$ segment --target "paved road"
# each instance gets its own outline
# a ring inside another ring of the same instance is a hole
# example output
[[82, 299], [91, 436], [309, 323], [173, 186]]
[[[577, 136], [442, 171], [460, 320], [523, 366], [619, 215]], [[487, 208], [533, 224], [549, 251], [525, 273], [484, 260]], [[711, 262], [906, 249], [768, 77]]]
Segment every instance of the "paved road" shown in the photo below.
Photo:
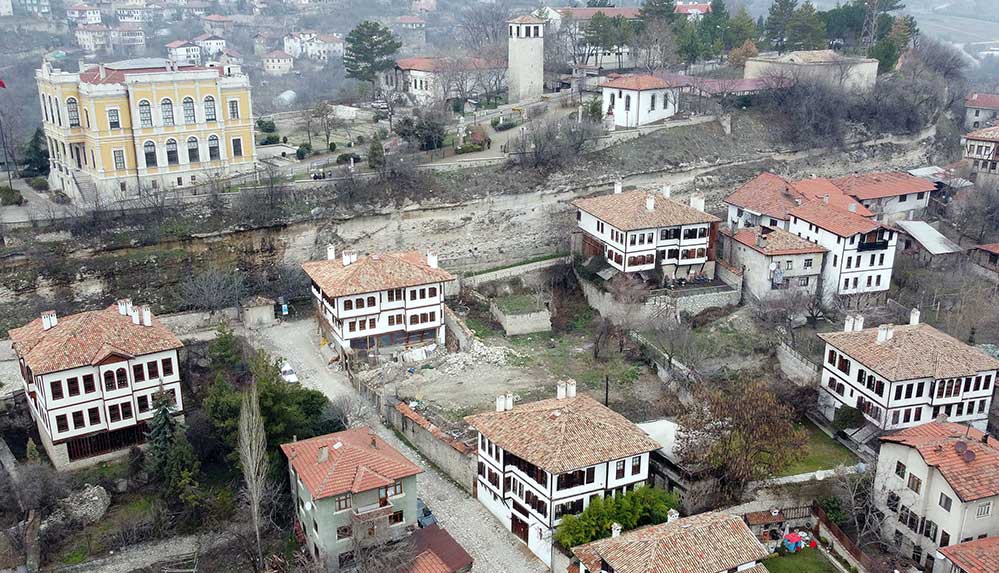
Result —
[[[394, 433], [379, 422], [374, 422], [374, 427], [380, 436], [425, 470], [418, 478], [417, 487], [420, 495], [438, 518], [439, 523], [468, 551], [475, 561], [474, 571], [478, 572], [539, 573], [547, 570], [541, 561], [536, 558], [477, 501], [400, 440]], [[318, 348], [319, 339], [313, 320], [300, 320], [280, 324], [254, 332], [249, 336], [252, 343], [288, 360], [296, 370], [303, 385], [323, 392], [332, 399], [345, 395], [356, 395], [355, 391], [349, 386], [343, 373], [328, 368]]]

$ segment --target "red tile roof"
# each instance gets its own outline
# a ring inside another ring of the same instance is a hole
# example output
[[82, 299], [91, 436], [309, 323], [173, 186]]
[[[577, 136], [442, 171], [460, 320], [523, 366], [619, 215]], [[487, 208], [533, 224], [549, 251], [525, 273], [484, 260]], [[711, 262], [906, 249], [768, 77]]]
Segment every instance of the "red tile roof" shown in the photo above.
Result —
[[281, 50], [274, 50], [264, 55], [264, 58], [273, 59], [293, 59], [292, 56]]
[[977, 249], [999, 255], [999, 243], [988, 244], [980, 245], [976, 246]]
[[302, 264], [303, 269], [327, 296], [334, 297], [429, 284], [453, 281], [455, 277], [440, 267], [431, 267], [428, 262], [427, 254], [415, 251], [405, 251], [361, 256], [355, 261], [344, 267], [342, 259], [310, 261]]
[[563, 17], [569, 16], [578, 21], [588, 21], [599, 12], [610, 18], [614, 18], [620, 16], [626, 19], [636, 19], [640, 17], [641, 9], [637, 7], [580, 7], [578, 8], [556, 8], [555, 10]]
[[846, 211], [841, 211], [819, 201], [810, 201], [791, 210], [789, 214], [814, 224], [823, 229], [843, 237], [848, 237], [860, 233], [866, 233], [886, 226], [877, 222], [854, 213]]
[[181, 348], [182, 344], [173, 333], [154, 316], [151, 326], [134, 325], [130, 316], [119, 314], [117, 304], [102, 310], [85, 312], [58, 318], [57, 325], [44, 331], [41, 318], [8, 332], [15, 351], [31, 369], [35, 375], [61, 371], [72, 368], [95, 365], [110, 355], [115, 354], [130, 358], [173, 349]]
[[675, 7], [675, 13], [680, 14], [703, 14], [712, 12], [712, 7], [710, 3], [692, 3], [690, 4], [677, 4]]
[[969, 95], [965, 100], [965, 106], [971, 108], [999, 110], [999, 94], [979, 93], [976, 92]]
[[[719, 218], [659, 194], [638, 190], [573, 200], [572, 205], [584, 211], [622, 231], [700, 224], [718, 222]], [[654, 197], [653, 210], [647, 209], [647, 199], [650, 195]]]
[[776, 516], [769, 511], [760, 511], [758, 512], [751, 512], [743, 515], [743, 517], [747, 524], [751, 526], [758, 525], [765, 525], [782, 522], [786, 520], [785, 516], [779, 511]]
[[873, 217], [874, 213], [838, 187], [830, 180], [822, 178], [816, 178], [797, 181], [790, 184], [806, 198], [822, 201], [828, 194], [830, 207], [849, 212], [852, 204], [855, 213], [865, 217]]
[[231, 18], [221, 15], [214, 14], [208, 15], [203, 17], [204, 20], [216, 22], [231, 22], [232, 20]]
[[[94, 66], [79, 74], [81, 83], [96, 84], [114, 84], [123, 83], [128, 76], [136, 74], [153, 73], [172, 73], [163, 66], [143, 68], [127, 69], [115, 69], [105, 68], [105, 77], [101, 78], [98, 66]], [[213, 68], [185, 65], [177, 63], [178, 71], [184, 72], [208, 70], [212, 70]], [[221, 69], [215, 69], [214, 71], [221, 76], [225, 71]]]
[[999, 141], [999, 126], [989, 127], [970, 132], [964, 136], [967, 139], [979, 141], [990, 141], [995, 142]]
[[[734, 240], [763, 254], [769, 256], [804, 254], [815, 253], [826, 253], [827, 249], [781, 229], [757, 228], [751, 229], [741, 229], [733, 235], [727, 230], [722, 231], [732, 236]], [[763, 245], [757, 245], [757, 237], [762, 237]]]
[[467, 417], [466, 421], [482, 434], [506, 450], [547, 471], [557, 474], [656, 450], [662, 447], [626, 418], [587, 396], [578, 395], [572, 398], [543, 400], [515, 406], [511, 411], [483, 413]]
[[650, 75], [623, 75], [607, 82], [602, 83], [598, 86], [615, 89], [640, 91], [658, 89], [666, 89], [670, 87], [665, 81], [654, 76]]
[[929, 180], [900, 172], [878, 172], [854, 175], [831, 180], [833, 184], [847, 194], [860, 200], [864, 200], [891, 197], [921, 192], [931, 192], [936, 190], [935, 184]]
[[[396, 61], [396, 67], [402, 70], [413, 70], [427, 72], [433, 72], [448, 64], [448, 58], [419, 56], [417, 57], [401, 58]], [[464, 68], [469, 70], [498, 68], [506, 66], [498, 62], [491, 62], [487, 60], [479, 58], [460, 58], [452, 61], [462, 64]]]
[[727, 203], [771, 217], [783, 220], [788, 219], [788, 212], [804, 201], [804, 197], [785, 179], [772, 173], [764, 172], [740, 187], [723, 200]]
[[[757, 539], [740, 517], [719, 512], [707, 512], [665, 523], [644, 527], [625, 532], [616, 537], [606, 538], [573, 548], [573, 552], [589, 571], [602, 571], [601, 562], [605, 561], [617, 573], [714, 573], [731, 570], [744, 564], [761, 560], [771, 554]], [[747, 571], [766, 573], [766, 568], [760, 563]]]
[[999, 572], [999, 537], [993, 536], [944, 547], [938, 549], [952, 564], [958, 566], [964, 573], [994, 573]]
[[531, 15], [522, 15], [511, 20], [507, 23], [516, 24], [544, 24], [547, 22], [545, 20]]
[[421, 469], [365, 426], [344, 431], [280, 445], [297, 475], [315, 500], [347, 493], [358, 493], [390, 485], [397, 480], [423, 473]]
[[[978, 430], [964, 424], [934, 421], [881, 436], [881, 441], [909, 446], [917, 450], [927, 465], [937, 469], [961, 500], [967, 502], [999, 495], [999, 441]], [[954, 446], [959, 443], [964, 443], [962, 450], [973, 452], [973, 457], [959, 452]], [[989, 443], [983, 443], [983, 437]]]
[[185, 40], [176, 40], [169, 43], [164, 47], [169, 48], [177, 48], [190, 45], [192, 46], [194, 45]]
[[415, 16], [407, 15], [399, 16], [396, 21], [403, 24], [424, 24], [427, 22], [423, 19]]
[[473, 564], [473, 559], [448, 532], [435, 523], [427, 527], [419, 529], [412, 535], [413, 552], [416, 556], [407, 573], [462, 573], [470, 570]]

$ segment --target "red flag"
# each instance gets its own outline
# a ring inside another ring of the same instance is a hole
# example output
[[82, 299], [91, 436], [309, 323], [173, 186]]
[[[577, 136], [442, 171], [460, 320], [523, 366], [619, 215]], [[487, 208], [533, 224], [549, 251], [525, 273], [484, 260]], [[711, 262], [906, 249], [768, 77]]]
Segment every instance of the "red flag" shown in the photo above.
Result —
[[6, 86], [2, 79], [0, 79], [0, 88], [2, 88], [6, 89]]

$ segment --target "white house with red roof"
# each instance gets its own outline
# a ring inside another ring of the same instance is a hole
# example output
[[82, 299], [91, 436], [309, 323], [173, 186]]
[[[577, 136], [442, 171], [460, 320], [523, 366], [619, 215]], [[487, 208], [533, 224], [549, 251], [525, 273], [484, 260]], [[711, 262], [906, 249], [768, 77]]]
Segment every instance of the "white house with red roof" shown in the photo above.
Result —
[[225, 39], [217, 35], [205, 33], [197, 36], [192, 40], [201, 50], [206, 58], [210, 58], [222, 53], [227, 44]]
[[963, 153], [963, 161], [970, 166], [972, 180], [983, 183], [994, 183], [999, 182], [999, 125], [976, 130], [966, 134], [962, 137]]
[[902, 172], [874, 172], [852, 175], [831, 179], [830, 182], [844, 193], [860, 203], [874, 214], [875, 218], [879, 221], [891, 223], [901, 220], [911, 220], [923, 214], [928, 206], [931, 194], [938, 189], [934, 182]]
[[[958, 545], [999, 536], [999, 441], [979, 430], [960, 423], [933, 420], [926, 423], [881, 436], [874, 487], [878, 497], [878, 509], [889, 517], [883, 525], [883, 535], [901, 548], [903, 556], [910, 557], [926, 571], [992, 573], [995, 568], [950, 569], [938, 561], [971, 557], [976, 548]], [[991, 563], [997, 564], [994, 543]]]
[[667, 82], [652, 75], [622, 75], [600, 84], [602, 90], [603, 108], [605, 114], [613, 117], [615, 127], [633, 128], [664, 120], [676, 114], [680, 90], [671, 87]]
[[964, 101], [966, 111], [964, 127], [968, 130], [978, 129], [992, 126], [999, 117], [999, 94], [973, 92], [966, 97]]
[[102, 16], [99, 8], [85, 4], [77, 4], [66, 8], [66, 16], [68, 21], [72, 24], [78, 25], [85, 24], [94, 25], [102, 23]]
[[331, 57], [342, 57], [344, 49], [343, 39], [337, 34], [323, 34], [311, 30], [309, 31], [293, 32], [285, 35], [282, 40], [283, 51], [295, 58], [303, 57], [317, 61], [326, 62]]
[[795, 181], [790, 181], [778, 175], [768, 172], [763, 172], [737, 189], [724, 199], [728, 211], [726, 225], [733, 229], [750, 228], [761, 226], [788, 230], [791, 218], [789, 214], [791, 210], [809, 201], [819, 200], [836, 209], [854, 212], [865, 217], [872, 217], [873, 213], [833, 184], [827, 179], [818, 178]]
[[358, 545], [384, 543], [407, 535], [413, 531], [417, 516], [417, 476], [423, 470], [367, 427], [359, 427], [340, 432], [282, 444], [280, 448], [287, 458], [292, 497], [295, 508], [296, 530], [303, 534], [310, 554], [330, 571], [348, 569], [354, 562], [353, 549]]
[[558, 382], [556, 398], [514, 406], [512, 393], [497, 397], [495, 411], [470, 416], [465, 419], [478, 433], [477, 498], [502, 524], [504, 528], [514, 533], [545, 565], [552, 566], [552, 534], [564, 515], [578, 515], [596, 498], [619, 495], [645, 485], [649, 475], [649, 454], [661, 446], [632, 422], [588, 396], [576, 394], [575, 381]]
[[936, 552], [934, 567], [925, 569], [934, 573], [993, 573], [999, 570], [999, 537], [992, 536], [977, 539], [941, 548]]
[[690, 21], [698, 21], [705, 15], [712, 12], [712, 7], [710, 2], [688, 2], [680, 1], [675, 6], [674, 13], [685, 17]]
[[506, 64], [502, 62], [494, 62], [480, 58], [415, 56], [396, 59], [395, 67], [379, 74], [382, 89], [408, 95], [417, 105], [426, 105], [462, 96], [474, 96], [479, 94], [499, 91], [505, 84]]
[[288, 73], [293, 69], [294, 61], [293, 57], [282, 50], [275, 50], [264, 55], [261, 59], [262, 67], [264, 74], [274, 76], [282, 76]]
[[166, 44], [167, 54], [168, 58], [176, 62], [181, 65], [187, 65], [200, 66], [202, 62], [202, 49], [197, 45], [191, 42], [184, 40], [177, 40]]
[[881, 431], [917, 426], [944, 414], [950, 418], [983, 430], [987, 425], [999, 361], [980, 350], [919, 321], [919, 311], [913, 308], [908, 325], [882, 325], [876, 328], [863, 329], [863, 317], [847, 316], [844, 331], [822, 333], [817, 335], [826, 343], [820, 384], [819, 407], [825, 417], [834, 420], [836, 410], [845, 405], [861, 411], [869, 425]]
[[344, 252], [338, 258], [332, 245], [327, 248], [327, 259], [303, 263], [303, 268], [311, 280], [321, 327], [329, 340], [342, 349], [376, 350], [381, 347], [427, 343], [445, 343], [444, 312], [445, 285], [456, 278], [439, 266], [437, 256], [429, 252], [406, 251], [359, 256], [355, 253]]
[[720, 234], [722, 257], [731, 265], [742, 270], [744, 288], [758, 300], [765, 300], [796, 293], [814, 296], [818, 291], [824, 259], [827, 249], [781, 229], [766, 227], [756, 227], [749, 229], [730, 230], [725, 228]]
[[44, 312], [40, 318], [9, 332], [18, 361], [29, 409], [49, 458], [58, 469], [74, 469], [126, 455], [130, 447], [145, 442], [146, 421], [154, 416], [154, 397], [162, 391], [178, 414], [183, 411], [178, 351], [183, 345], [171, 331], [152, 315], [148, 307], [133, 306], [130, 299], [124, 299], [105, 309], [60, 317], [53, 311]]

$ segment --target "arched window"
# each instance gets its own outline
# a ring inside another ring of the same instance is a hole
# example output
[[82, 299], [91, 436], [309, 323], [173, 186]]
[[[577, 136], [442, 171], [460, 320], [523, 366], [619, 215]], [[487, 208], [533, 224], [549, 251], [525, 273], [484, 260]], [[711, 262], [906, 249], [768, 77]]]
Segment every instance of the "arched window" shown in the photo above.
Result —
[[110, 370], [105, 371], [103, 376], [106, 390], [110, 391], [116, 388], [114, 372]]
[[365, 307], [365, 305], [364, 298], [357, 298], [355, 301], [355, 305], [357, 309], [361, 309]]
[[188, 159], [189, 163], [196, 163], [200, 162], [200, 156], [198, 139], [192, 136], [188, 138], [187, 143], [188, 155]]
[[216, 114], [215, 99], [211, 96], [207, 96], [204, 98], [205, 120], [207, 122], [216, 122]]
[[75, 98], [68, 98], [66, 101], [68, 119], [70, 127], [80, 127], [80, 118], [78, 102]]
[[157, 160], [157, 156], [155, 143], [151, 141], [148, 141], [144, 143], [143, 149], [145, 158], [146, 167], [155, 167], [158, 165]]
[[219, 160], [220, 156], [219, 147], [219, 140], [217, 136], [211, 135], [208, 140], [209, 157], [211, 161]]
[[173, 108], [171, 100], [164, 98], [161, 102], [161, 113], [163, 125], [170, 126], [174, 125], [174, 119]]
[[352, 301], [348, 299], [349, 300], [345, 300], [343, 306], [345, 311], [348, 311], [353, 310], [353, 303]]
[[631, 96], [626, 94], [625, 99], [625, 111], [630, 111], [631, 103]]
[[118, 389], [126, 388], [128, 385], [128, 381], [127, 372], [125, 368], [121, 367], [116, 369], [115, 373], [117, 381], [117, 385]]
[[40, 95], [41, 102], [41, 106], [43, 111], [43, 115], [46, 122], [52, 121], [50, 119], [49, 112], [48, 108], [46, 104], [46, 100], [44, 95]]
[[177, 143], [175, 139], [168, 139], [166, 142], [166, 148], [168, 165], [176, 165], [179, 163], [178, 156], [178, 148]]
[[183, 106], [184, 120], [185, 124], [192, 124], [196, 123], [196, 119], [195, 106], [193, 98], [189, 97], [185, 97], [183, 100]]
[[152, 127], [151, 104], [146, 100], [141, 100], [138, 104], [140, 123], [140, 127]]

